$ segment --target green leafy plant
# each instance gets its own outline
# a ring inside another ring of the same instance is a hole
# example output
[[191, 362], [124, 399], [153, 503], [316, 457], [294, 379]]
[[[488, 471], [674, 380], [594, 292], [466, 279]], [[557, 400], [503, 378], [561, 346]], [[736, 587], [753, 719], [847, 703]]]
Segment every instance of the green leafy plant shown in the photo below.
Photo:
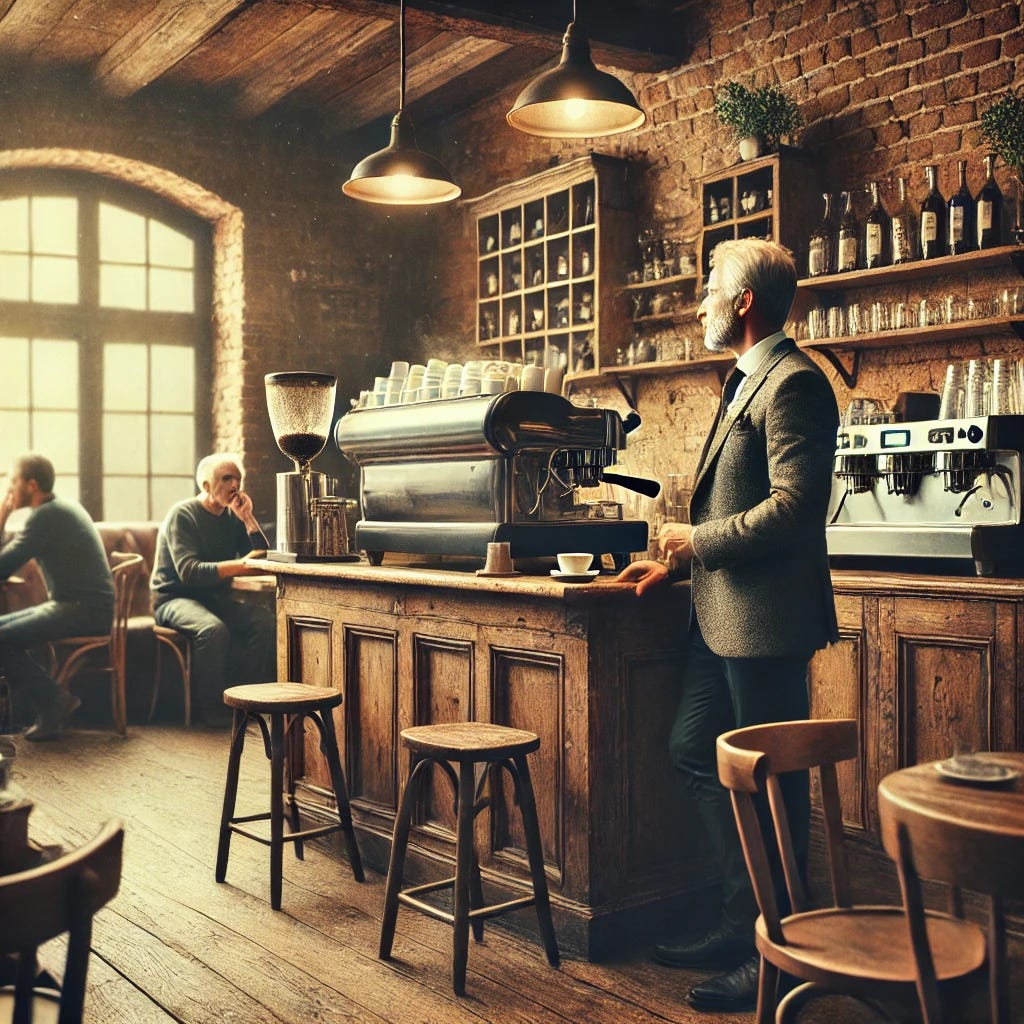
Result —
[[983, 138], [991, 150], [1003, 159], [1006, 164], [1020, 172], [1024, 167], [1024, 97], [1018, 92], [1009, 92], [985, 110], [981, 116], [981, 130]]
[[715, 112], [721, 123], [733, 129], [738, 138], [761, 135], [776, 143], [781, 136], [791, 134], [803, 126], [803, 119], [795, 101], [786, 95], [778, 85], [768, 85], [750, 89], [737, 82], [727, 82], [718, 93], [715, 104]]

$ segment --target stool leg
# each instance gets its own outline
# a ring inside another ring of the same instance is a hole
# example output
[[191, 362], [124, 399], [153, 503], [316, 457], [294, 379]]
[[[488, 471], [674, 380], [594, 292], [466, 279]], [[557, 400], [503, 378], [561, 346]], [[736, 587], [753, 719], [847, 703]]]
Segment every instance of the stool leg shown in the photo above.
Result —
[[217, 882], [224, 882], [226, 875], [231, 834], [230, 824], [234, 814], [241, 757], [245, 737], [247, 716], [246, 712], [236, 708], [233, 713], [232, 731], [219, 836], [217, 859], [215, 877]]
[[405, 786], [395, 820], [387, 877], [378, 955], [382, 959], [390, 959], [399, 908], [398, 896], [403, 878], [405, 860], [414, 809], [419, 795], [423, 779], [431, 762], [431, 758], [421, 758], [414, 753], [410, 755], [410, 774]]
[[345, 839], [348, 856], [355, 880], [359, 882], [364, 882], [364, 875], [359, 848], [354, 830], [346, 780], [341, 763], [334, 726], [333, 715], [326, 711], [320, 714], [322, 749], [328, 764], [340, 821]]
[[[287, 818], [290, 832], [294, 834], [301, 831], [301, 822], [299, 809], [295, 796], [295, 782], [288, 758], [285, 758], [285, 784], [286, 790], [285, 811]], [[301, 725], [305, 716], [293, 716], [288, 720], [285, 730], [285, 739], [288, 750], [295, 741], [293, 735], [297, 728], [301, 735]], [[292, 842], [296, 857], [299, 861], [304, 861], [304, 843], [300, 838]]]
[[270, 844], [271, 870], [271, 905], [273, 910], [279, 910], [281, 906], [282, 885], [283, 835], [283, 789], [284, 735], [283, 714], [271, 713], [271, 747]]
[[513, 759], [517, 770], [520, 812], [522, 817], [539, 927], [549, 963], [553, 968], [561, 963], [552, 920], [534, 795], [526, 755], [519, 755]]
[[473, 828], [474, 822], [475, 767], [472, 761], [464, 761], [460, 763], [457, 809], [456, 860], [454, 892], [452, 971], [454, 992], [459, 995], [464, 995], [468, 952], [470, 897], [470, 881], [472, 877], [475, 855]]

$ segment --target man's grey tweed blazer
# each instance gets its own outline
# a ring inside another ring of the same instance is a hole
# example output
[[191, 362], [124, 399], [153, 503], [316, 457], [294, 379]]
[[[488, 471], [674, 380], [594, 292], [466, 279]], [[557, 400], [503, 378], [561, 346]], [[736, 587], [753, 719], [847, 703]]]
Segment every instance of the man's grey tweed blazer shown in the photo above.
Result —
[[825, 375], [789, 338], [780, 342], [746, 382], [731, 410], [722, 413], [706, 443], [697, 472], [689, 510], [693, 529], [692, 599], [703, 636], [711, 650], [723, 657], [807, 656], [838, 638], [833, 594], [827, 559], [825, 532], [838, 424], [837, 400]]

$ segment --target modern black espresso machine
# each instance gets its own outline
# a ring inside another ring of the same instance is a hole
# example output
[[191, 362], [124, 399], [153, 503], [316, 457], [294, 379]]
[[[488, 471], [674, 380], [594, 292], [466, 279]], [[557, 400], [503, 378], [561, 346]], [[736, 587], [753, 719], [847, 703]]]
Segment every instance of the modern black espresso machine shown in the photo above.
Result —
[[639, 417], [632, 414], [624, 421], [612, 410], [577, 407], [559, 395], [528, 391], [513, 392], [352, 410], [336, 422], [334, 434], [339, 450], [360, 469], [361, 520], [356, 525], [356, 545], [377, 565], [387, 552], [485, 557], [488, 543], [507, 541], [513, 558], [552, 556], [569, 550], [614, 555], [618, 564], [626, 564], [630, 553], [647, 550], [648, 523], [621, 519], [621, 505], [580, 500], [579, 490], [609, 482], [656, 497], [659, 483], [609, 472]]
[[1024, 448], [1024, 415], [998, 415], [973, 418], [850, 426], [839, 428], [827, 539], [828, 551], [835, 565], [873, 564], [884, 567], [927, 565], [930, 570], [971, 571], [980, 576], [1024, 576], [1024, 523], [1021, 512], [1021, 453]]

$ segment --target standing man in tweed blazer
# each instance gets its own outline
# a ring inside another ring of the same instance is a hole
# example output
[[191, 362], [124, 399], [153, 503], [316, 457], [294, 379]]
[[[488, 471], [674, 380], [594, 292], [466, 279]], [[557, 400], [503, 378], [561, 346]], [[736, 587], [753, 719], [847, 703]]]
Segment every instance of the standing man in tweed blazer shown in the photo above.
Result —
[[[714, 857], [723, 867], [722, 905], [719, 923], [699, 941], [655, 946], [654, 959], [665, 965], [727, 970], [689, 990], [689, 1003], [703, 1010], [735, 1011], [756, 1005], [759, 962], [752, 937], [758, 912], [738, 838], [728, 793], [717, 780], [716, 736], [736, 727], [808, 718], [807, 667], [813, 652], [838, 638], [825, 535], [838, 417], [836, 399], [826, 376], [783, 332], [796, 290], [796, 269], [789, 251], [771, 242], [748, 239], [724, 241], [714, 249], [706, 296], [697, 313], [710, 352], [734, 351], [738, 363], [726, 383], [721, 408], [707, 439], [695, 476], [688, 524], [667, 524], [658, 536], [659, 553], [674, 565], [691, 567], [692, 602], [681, 700], [670, 739], [670, 755], [694, 798]], [[784, 778], [784, 794], [800, 855], [805, 863], [810, 800], [805, 773]], [[635, 561], [618, 576], [621, 581], [635, 582], [638, 596], [669, 578], [669, 568], [659, 561]]]

